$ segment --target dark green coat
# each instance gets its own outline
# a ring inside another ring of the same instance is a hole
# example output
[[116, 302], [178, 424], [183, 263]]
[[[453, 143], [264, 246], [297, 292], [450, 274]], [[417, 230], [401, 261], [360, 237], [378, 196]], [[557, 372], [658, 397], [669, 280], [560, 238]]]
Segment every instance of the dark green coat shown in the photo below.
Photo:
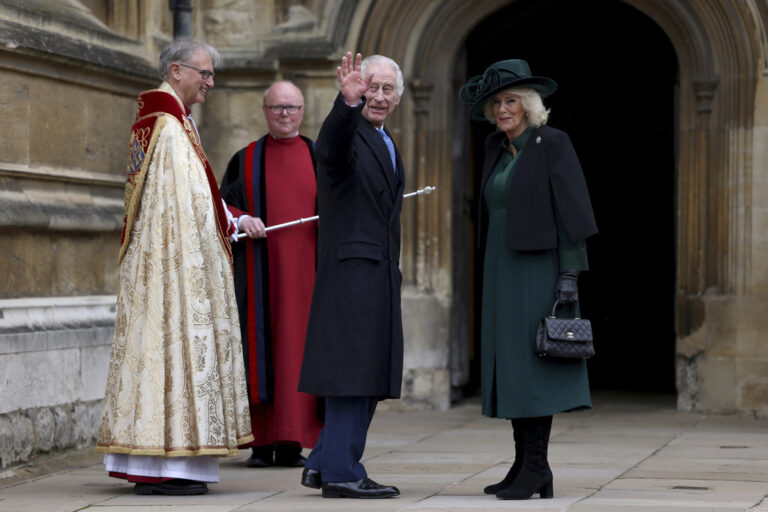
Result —
[[[533, 348], [539, 320], [550, 313], [554, 300], [554, 289], [560, 268], [587, 269], [586, 247], [583, 238], [572, 239], [568, 233], [590, 231], [589, 222], [594, 223], [589, 197], [578, 199], [568, 207], [589, 211], [586, 219], [567, 219], [558, 204], [558, 194], [549, 186], [547, 192], [552, 205], [552, 228], [556, 237], [552, 247], [525, 251], [510, 249], [508, 245], [509, 222], [535, 223], [535, 213], [524, 215], [519, 212], [510, 219], [509, 198], [522, 195], [511, 188], [521, 184], [519, 173], [548, 175], [552, 169], [546, 166], [547, 158], [531, 158], [530, 153], [535, 153], [546, 147], [552, 157], [559, 152], [574, 152], [564, 132], [549, 129], [529, 129], [513, 142], [518, 152], [514, 159], [510, 150], [486, 151], [486, 157], [495, 159], [489, 163], [493, 170], [483, 184], [483, 204], [485, 208], [485, 256], [484, 260], [481, 344], [483, 414], [492, 417], [515, 418], [551, 415], [560, 412], [592, 407], [585, 361], [536, 357]], [[579, 174], [567, 178], [584, 181], [574, 153], [567, 158], [576, 161], [576, 167], [561, 172]], [[542, 168], [521, 169], [527, 162], [538, 162]]]

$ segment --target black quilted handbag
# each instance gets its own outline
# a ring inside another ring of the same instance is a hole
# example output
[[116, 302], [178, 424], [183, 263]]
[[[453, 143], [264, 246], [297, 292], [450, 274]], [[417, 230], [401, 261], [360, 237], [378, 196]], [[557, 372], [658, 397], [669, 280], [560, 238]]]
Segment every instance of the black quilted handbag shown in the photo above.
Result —
[[588, 359], [595, 355], [591, 325], [590, 320], [579, 318], [579, 312], [578, 303], [575, 304], [575, 318], [556, 318], [555, 314], [559, 301], [555, 301], [552, 311], [551, 316], [543, 318], [540, 322], [537, 333], [535, 345], [535, 352], [538, 356], [546, 357]]

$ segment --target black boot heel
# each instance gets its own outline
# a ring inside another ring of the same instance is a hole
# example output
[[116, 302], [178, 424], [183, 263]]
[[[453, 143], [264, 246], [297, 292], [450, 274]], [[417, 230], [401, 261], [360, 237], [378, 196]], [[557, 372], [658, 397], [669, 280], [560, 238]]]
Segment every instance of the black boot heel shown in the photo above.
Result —
[[553, 489], [553, 482], [550, 481], [549, 483], [542, 487], [539, 491], [540, 499], [549, 499], [553, 498], [554, 494]]

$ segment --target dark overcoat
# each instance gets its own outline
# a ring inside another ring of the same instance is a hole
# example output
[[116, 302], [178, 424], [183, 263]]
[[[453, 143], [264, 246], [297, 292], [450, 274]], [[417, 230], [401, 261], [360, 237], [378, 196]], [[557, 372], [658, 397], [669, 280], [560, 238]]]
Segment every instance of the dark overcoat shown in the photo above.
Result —
[[401, 230], [399, 217], [402, 206], [404, 168], [396, 147], [397, 179], [385, 143], [373, 126], [361, 116], [362, 106], [351, 108], [339, 94], [319, 133], [316, 144], [319, 225], [318, 238], [318, 266], [306, 341], [299, 390], [319, 396], [372, 396], [382, 398], [396, 398], [400, 396], [403, 364], [403, 339], [400, 294], [402, 277], [399, 268]]

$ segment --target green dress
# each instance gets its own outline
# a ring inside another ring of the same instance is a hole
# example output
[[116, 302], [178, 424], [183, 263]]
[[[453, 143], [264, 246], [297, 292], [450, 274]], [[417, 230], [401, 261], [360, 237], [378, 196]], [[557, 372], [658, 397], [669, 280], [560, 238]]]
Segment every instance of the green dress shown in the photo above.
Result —
[[[583, 240], [576, 243], [571, 242], [558, 217], [559, 248], [541, 251], [511, 251], [506, 244], [506, 209], [510, 179], [531, 132], [530, 127], [512, 142], [518, 152], [515, 157], [510, 150], [504, 151], [487, 182], [484, 192], [489, 218], [484, 267], [481, 329], [482, 413], [488, 417], [515, 418], [546, 416], [565, 411], [591, 408], [586, 361], [537, 357], [534, 352], [535, 336], [540, 319], [550, 314], [554, 301], [554, 290], [560, 267], [587, 270], [586, 246]], [[565, 316], [568, 311], [558, 308], [558, 316]]]

